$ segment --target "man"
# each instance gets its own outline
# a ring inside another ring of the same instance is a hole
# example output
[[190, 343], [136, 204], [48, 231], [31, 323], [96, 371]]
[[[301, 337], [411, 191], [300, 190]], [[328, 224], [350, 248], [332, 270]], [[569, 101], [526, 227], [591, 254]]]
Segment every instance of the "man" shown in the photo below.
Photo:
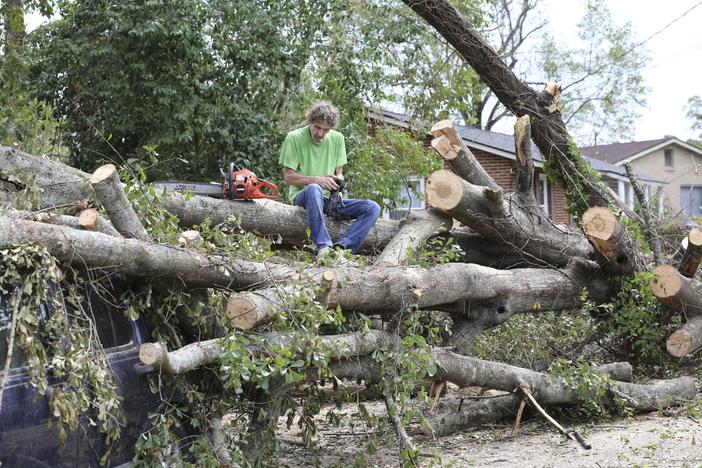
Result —
[[[282, 146], [279, 164], [283, 165], [285, 183], [289, 185], [289, 199], [294, 205], [305, 208], [312, 240], [315, 244], [318, 258], [327, 255], [330, 248], [347, 249], [354, 253], [358, 252], [365, 237], [376, 221], [380, 213], [379, 205], [371, 200], [343, 199], [330, 200], [330, 193], [338, 191], [344, 179], [343, 166], [347, 163], [344, 136], [333, 129], [337, 126], [339, 118], [338, 110], [329, 102], [319, 101], [312, 105], [306, 116], [308, 125], [288, 133]], [[346, 220], [355, 219], [341, 239], [333, 243], [325, 223], [325, 212], [333, 219]]]

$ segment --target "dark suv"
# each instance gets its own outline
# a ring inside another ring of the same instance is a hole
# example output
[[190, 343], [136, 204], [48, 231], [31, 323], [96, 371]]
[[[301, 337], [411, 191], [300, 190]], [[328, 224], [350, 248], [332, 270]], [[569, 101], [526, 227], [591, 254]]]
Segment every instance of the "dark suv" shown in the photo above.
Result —
[[[11, 368], [2, 397], [2, 406], [0, 412], [0, 464], [4, 467], [70, 467], [99, 466], [99, 460], [104, 451], [103, 436], [97, 428], [89, 424], [89, 414], [84, 415], [78, 430], [70, 431], [64, 444], [60, 443], [56, 426], [48, 424], [51, 418], [47, 398], [38, 398], [34, 388], [29, 385], [29, 369], [16, 345]], [[132, 321], [128, 320], [121, 309], [88, 293], [86, 300], [91, 302], [96, 328], [110, 365], [119, 393], [126, 422], [110, 462], [110, 466], [116, 466], [130, 461], [134, 456], [134, 447], [139, 435], [148, 429], [148, 414], [157, 410], [159, 403], [159, 396], [151, 392], [138, 357], [139, 346], [150, 338], [142, 320]], [[8, 349], [7, 342], [8, 328], [0, 320], [0, 366], [4, 365]], [[0, 317], [9, 317], [9, 313], [0, 296]]]

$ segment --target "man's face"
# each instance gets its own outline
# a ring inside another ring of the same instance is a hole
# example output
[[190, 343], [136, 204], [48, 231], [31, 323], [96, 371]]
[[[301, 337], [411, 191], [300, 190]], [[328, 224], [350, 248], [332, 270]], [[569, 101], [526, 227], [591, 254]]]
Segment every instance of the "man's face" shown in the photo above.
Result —
[[331, 130], [331, 126], [324, 122], [314, 122], [309, 125], [309, 130], [312, 138], [315, 144], [322, 144], [327, 134]]

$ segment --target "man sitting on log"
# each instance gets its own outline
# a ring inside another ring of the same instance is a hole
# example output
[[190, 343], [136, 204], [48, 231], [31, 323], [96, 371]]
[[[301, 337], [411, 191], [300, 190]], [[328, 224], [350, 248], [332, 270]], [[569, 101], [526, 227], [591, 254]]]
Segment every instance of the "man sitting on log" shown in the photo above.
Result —
[[[338, 110], [329, 102], [319, 101], [312, 105], [306, 115], [308, 125], [288, 133], [282, 145], [279, 162], [283, 167], [285, 183], [289, 185], [289, 199], [294, 205], [305, 208], [311, 233], [311, 238], [315, 245], [318, 258], [326, 256], [333, 248], [350, 250], [353, 254], [358, 252], [364, 239], [376, 221], [380, 213], [380, 206], [373, 200], [341, 199], [340, 194], [344, 179], [342, 170], [347, 161], [344, 136], [333, 129], [337, 126], [339, 118]], [[354, 220], [342, 238], [333, 243], [325, 223], [325, 215], [338, 220]]]

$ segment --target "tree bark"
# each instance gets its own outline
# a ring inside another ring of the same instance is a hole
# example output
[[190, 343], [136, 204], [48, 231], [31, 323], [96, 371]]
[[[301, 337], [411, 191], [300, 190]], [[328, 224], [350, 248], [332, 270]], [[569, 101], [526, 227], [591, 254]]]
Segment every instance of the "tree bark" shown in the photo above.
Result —
[[694, 352], [702, 346], [702, 316], [692, 316], [681, 329], [676, 331], [669, 336], [666, 342], [666, 349], [673, 357], [684, 357]]
[[517, 183], [519, 192], [532, 195], [534, 171], [532, 155], [531, 154], [531, 125], [529, 115], [525, 115], [518, 118], [514, 126], [515, 152], [518, 165]]
[[624, 163], [626, 172], [638, 201], [641, 208], [642, 215], [644, 220], [644, 224], [643, 228], [645, 237], [652, 251], [656, 266], [663, 263], [663, 259], [661, 247], [657, 232], [652, 219], [650, 205], [649, 201], [646, 197], [643, 188], [639, 182], [629, 162]]
[[[304, 209], [272, 200], [233, 201], [195, 196], [186, 199], [178, 193], [167, 192], [162, 203], [166, 209], [178, 217], [180, 226], [187, 229], [203, 222], [207, 217], [215, 224], [224, 223], [234, 217], [243, 230], [274, 238], [279, 238], [287, 245], [301, 245], [307, 241], [307, 217]], [[399, 230], [399, 222], [379, 219], [364, 240], [362, 248], [364, 252], [374, 252], [379, 250], [390, 241]], [[332, 238], [341, 238], [349, 226], [351, 221], [338, 221], [326, 218], [326, 224]]]
[[[164, 343], [146, 343], [140, 346], [139, 357], [143, 364], [157, 368], [171, 374], [181, 374], [207, 364], [215, 363], [226, 350], [226, 338], [222, 339], [215, 339], [189, 344], [180, 349], [169, 352]], [[331, 357], [339, 359], [346, 359], [356, 356], [366, 355], [384, 347], [393, 346], [396, 338], [384, 332], [375, 330], [370, 330], [365, 333], [357, 333], [319, 336], [318, 343], [331, 349]], [[272, 332], [261, 335], [246, 335], [252, 342], [248, 349], [250, 353], [255, 354], [263, 352], [272, 346], [290, 347], [298, 340], [298, 334], [287, 332]]]
[[33, 176], [38, 187], [43, 189], [39, 207], [45, 209], [67, 206], [82, 200], [89, 199], [93, 193], [92, 189], [88, 183], [89, 174], [54, 160], [43, 157], [37, 157], [9, 147], [0, 146], [0, 180], [8, 180], [9, 175], [18, 175]]
[[598, 254], [598, 260], [605, 270], [614, 274], [624, 275], [644, 271], [646, 266], [646, 260], [641, 253], [639, 248], [627, 233], [626, 229], [612, 211], [607, 208], [595, 207], [587, 210], [582, 216], [581, 227], [587, 238], [593, 246]]
[[697, 315], [702, 315], [702, 283], [696, 280], [684, 277], [673, 267], [669, 265], [661, 265], [652, 270], [652, 276], [649, 283], [652, 292], [661, 303], [675, 310], [681, 311], [688, 316]]
[[[444, 378], [461, 387], [475, 385], [511, 392], [521, 384], [527, 384], [538, 401], [544, 405], [555, 406], [574, 405], [582, 402], [582, 396], [559, 380], [544, 374], [504, 364], [454, 354], [444, 350], [434, 350], [434, 360], [438, 368], [437, 376]], [[614, 389], [620, 397], [624, 398], [635, 411], [640, 412], [652, 411], [681, 404], [693, 399], [696, 394], [696, 381], [688, 376], [647, 385], [622, 382], [614, 382]], [[443, 435], [474, 425], [474, 420], [482, 418], [485, 422], [490, 416], [490, 411], [496, 411], [496, 416], [514, 416], [519, 399], [516, 395], [501, 397], [496, 407], [491, 403], [477, 403], [473, 409], [471, 404], [462, 411], [449, 410], [432, 416], [429, 421], [436, 435]], [[610, 405], [614, 396], [610, 395]]]
[[[80, 217], [69, 216], [43, 212], [36, 212], [21, 210], [11, 210], [0, 214], [12, 219], [26, 220], [58, 225], [78, 229], [85, 230], [85, 228], [81, 223]], [[99, 217], [96, 220], [95, 230], [104, 234], [122, 237], [113, 227], [110, 222]]]
[[431, 132], [434, 138], [431, 143], [432, 148], [442, 157], [453, 171], [459, 176], [465, 180], [475, 185], [483, 186], [498, 190], [499, 186], [489, 174], [485, 170], [465, 144], [462, 138], [458, 134], [450, 120], [445, 120], [435, 123], [432, 128]]
[[0, 215], [0, 246], [23, 242], [43, 244], [56, 259], [82, 267], [86, 266], [103, 268], [132, 276], [151, 278], [177, 278], [185, 284], [213, 287], [236, 290], [265, 285], [293, 276], [296, 272], [291, 268], [282, 265], [251, 262], [213, 255], [206, 255], [176, 247], [148, 243], [134, 239], [118, 238], [100, 233], [67, 228], [59, 226], [29, 221], [14, 220]]
[[116, 167], [112, 164], [107, 164], [99, 168], [90, 176], [89, 181], [95, 192], [95, 196], [105, 209], [115, 228], [125, 237], [148, 241], [152, 240], [136, 214], [125, 194], [118, 176]]
[[406, 265], [408, 262], [408, 253], [415, 254], [425, 243], [428, 239], [439, 232], [445, 232], [450, 230], [453, 225], [453, 219], [438, 210], [429, 209], [431, 210], [412, 211], [409, 216], [401, 222], [399, 231], [386, 246], [374, 263], [375, 266], [395, 266]]
[[702, 260], [702, 231], [698, 228], [694, 228], [688, 233], [687, 246], [683, 254], [678, 270], [682, 275], [689, 278], [693, 278], [699, 267], [699, 265]]
[[[334, 269], [339, 285], [330, 295], [330, 307], [338, 306], [347, 311], [394, 313], [401, 310], [414, 301], [415, 289], [422, 293], [417, 306], [422, 309], [448, 311], [459, 316], [483, 316], [487, 327], [491, 323], [501, 323], [514, 313], [544, 310], [567, 310], [581, 306], [579, 295], [583, 287], [588, 288], [590, 299], [598, 303], [607, 300], [612, 294], [611, 285], [602, 277], [593, 272], [594, 263], [588, 262], [589, 267], [574, 265], [564, 270], [530, 269], [497, 270], [477, 265], [453, 263], [438, 265], [429, 269], [410, 267], [368, 268], [363, 270], [356, 268]], [[285, 298], [273, 291], [263, 293], [259, 290], [255, 293], [267, 298], [260, 303], [253, 300], [249, 303], [265, 309], [254, 312], [259, 317], [278, 311]], [[308, 273], [315, 279], [322, 273], [321, 269], [310, 269]]]
[[440, 209], [495, 243], [501, 243], [530, 257], [534, 264], [556, 266], [563, 266], [573, 257], [589, 258], [594, 256], [593, 249], [582, 235], [557, 226], [537, 207], [533, 203], [533, 197], [524, 199], [517, 194], [504, 195], [502, 192], [476, 186], [445, 170], [441, 170], [433, 173], [426, 182], [428, 202], [436, 208]]

